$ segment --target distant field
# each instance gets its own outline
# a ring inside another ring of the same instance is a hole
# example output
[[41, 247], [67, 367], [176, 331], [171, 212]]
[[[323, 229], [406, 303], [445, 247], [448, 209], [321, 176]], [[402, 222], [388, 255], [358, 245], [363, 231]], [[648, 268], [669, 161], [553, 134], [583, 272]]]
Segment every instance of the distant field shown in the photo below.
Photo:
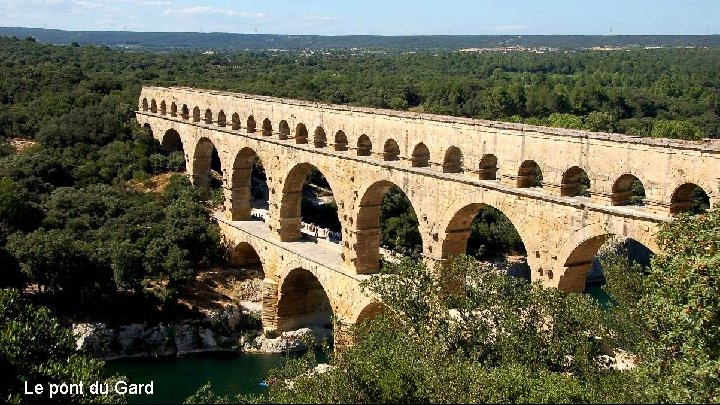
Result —
[[92, 44], [151, 50], [180, 50], [184, 49], [253, 50], [278, 49], [287, 50], [314, 49], [352, 49], [423, 50], [456, 50], [466, 48], [487, 48], [510, 47], [576, 49], [599, 47], [720, 47], [720, 35], [677, 35], [591, 36], [569, 35], [526, 36], [512, 35], [464, 35], [452, 36], [444, 35], [422, 36], [374, 36], [364, 35], [342, 36], [286, 35], [212, 33], [127, 32], [123, 31], [67, 31], [50, 29], [11, 27], [0, 27], [0, 36], [33, 37], [40, 42], [56, 44]]

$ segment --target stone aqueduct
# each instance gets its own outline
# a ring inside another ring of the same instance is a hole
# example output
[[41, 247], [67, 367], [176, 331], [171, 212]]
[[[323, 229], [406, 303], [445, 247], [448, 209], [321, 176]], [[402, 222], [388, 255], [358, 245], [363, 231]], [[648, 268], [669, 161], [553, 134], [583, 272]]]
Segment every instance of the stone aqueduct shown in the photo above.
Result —
[[[238, 256], [260, 261], [266, 276], [263, 285], [263, 323], [266, 329], [286, 330], [312, 321], [324, 310], [330, 309], [341, 323], [351, 324], [376, 313], [380, 306], [360, 290], [359, 282], [378, 270], [380, 254], [380, 205], [385, 192], [394, 184], [406, 193], [418, 217], [424, 257], [428, 263], [442, 262], [452, 255], [465, 252], [472, 220], [486, 204], [502, 211], [516, 227], [527, 250], [532, 280], [568, 291], [582, 291], [592, 259], [609, 235], [634, 239], [655, 251], [654, 235], [660, 223], [688, 207], [692, 190], [699, 185], [714, 204], [719, 192], [720, 143], [652, 139], [376, 109], [362, 108], [187, 88], [144, 87], [140, 97], [137, 118], [169, 150], [183, 144], [188, 171], [197, 185], [208, 184], [212, 149], [216, 147], [221, 162], [226, 209], [224, 218], [217, 218], [225, 237], [235, 244]], [[300, 205], [303, 184], [313, 165], [323, 173], [332, 188], [342, 228], [341, 251], [300, 241]], [[259, 158], [265, 168], [269, 191], [269, 222], [250, 221], [250, 180], [253, 160]], [[630, 185], [635, 178], [642, 182], [646, 195], [644, 207], [629, 206]], [[583, 170], [590, 180], [590, 197], [578, 197], [578, 179]], [[535, 169], [542, 171], [542, 187], [535, 185]]]

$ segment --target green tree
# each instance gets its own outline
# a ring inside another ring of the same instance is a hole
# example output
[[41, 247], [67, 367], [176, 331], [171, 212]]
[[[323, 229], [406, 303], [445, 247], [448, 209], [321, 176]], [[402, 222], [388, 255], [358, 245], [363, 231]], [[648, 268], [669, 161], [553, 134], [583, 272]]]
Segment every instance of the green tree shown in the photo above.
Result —
[[701, 138], [701, 133], [693, 123], [683, 120], [657, 120], [653, 125], [651, 135], [654, 137], [673, 138], [677, 139], [696, 140]]

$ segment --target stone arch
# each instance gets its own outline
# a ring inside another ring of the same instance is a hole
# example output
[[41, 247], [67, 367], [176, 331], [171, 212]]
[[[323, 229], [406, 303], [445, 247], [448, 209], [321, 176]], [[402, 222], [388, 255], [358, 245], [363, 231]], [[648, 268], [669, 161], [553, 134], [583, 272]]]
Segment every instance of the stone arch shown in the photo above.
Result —
[[284, 140], [290, 139], [289, 138], [290, 132], [290, 128], [289, 125], [286, 120], [281, 120], [279, 124], [279, 139]]
[[266, 117], [263, 121], [262, 130], [262, 135], [265, 136], [271, 136], [273, 131], [271, 121], [267, 118]]
[[209, 125], [213, 123], [213, 115], [211, 110], [210, 109], [206, 109], [205, 111], [204, 118], [204, 123]]
[[[353, 259], [356, 274], [371, 274], [377, 272], [380, 266], [381, 226], [380, 219], [382, 202], [385, 196], [392, 187], [397, 185], [387, 180], [380, 180], [374, 182], [365, 188], [361, 188], [361, 197], [358, 203], [354, 222], [356, 243], [353, 249], [357, 256]], [[417, 216], [416, 206], [404, 190], [398, 187], [408, 199], [413, 210]], [[421, 246], [424, 246], [423, 235], [420, 231]]]
[[193, 182], [196, 187], [210, 187], [211, 183], [211, 169], [213, 158], [213, 154], [218, 154], [216, 147], [210, 139], [203, 137], [197, 143], [193, 157]]
[[303, 268], [297, 268], [292, 270], [284, 277], [280, 281], [276, 315], [277, 328], [278, 332], [293, 330], [303, 327], [311, 326], [332, 328], [333, 309], [330, 299], [320, 280], [310, 271]]
[[335, 151], [347, 151], [348, 149], [348, 140], [346, 134], [341, 130], [336, 133], [335, 138], [334, 147]]
[[518, 172], [517, 183], [517, 188], [542, 187], [542, 172], [539, 166], [535, 161], [531, 160], [525, 160], [521, 165]]
[[161, 144], [163, 150], [168, 153], [179, 151], [184, 152], [183, 144], [180, 136], [178, 132], [174, 129], [170, 128], [164, 133]]
[[188, 106], [185, 104], [184, 104], [181, 110], [181, 117], [186, 120], [189, 120], [189, 114], [190, 114]]
[[561, 186], [561, 196], [566, 196], [570, 197], [577, 196], [590, 196], [589, 190], [590, 188], [590, 182], [586, 172], [581, 168], [577, 166], [574, 166], [565, 171], [562, 177]]
[[241, 127], [241, 123], [240, 118], [238, 113], [233, 113], [232, 117], [231, 118], [231, 129], [234, 130], [239, 130]]
[[[301, 235], [302, 207], [303, 188], [309, 175], [314, 168], [321, 172], [317, 167], [309, 163], [299, 163], [292, 167], [283, 181], [283, 187], [280, 205], [280, 214], [278, 232], [282, 241], [295, 241], [300, 239]], [[331, 190], [337, 190], [333, 185], [330, 178], [325, 177]]]
[[153, 131], [151, 125], [149, 123], [145, 123], [144, 125], [143, 123], [143, 129], [145, 129], [152, 138], [153, 136]]
[[295, 143], [298, 144], [307, 144], [308, 142], [308, 131], [306, 127], [303, 123], [299, 123], [296, 127], [295, 134]]
[[372, 143], [370, 139], [367, 135], [363, 134], [359, 137], [357, 144], [357, 156], [371, 156], [372, 152]]
[[231, 267], [259, 267], [263, 274], [264, 279], [264, 273], [261, 259], [255, 248], [250, 244], [246, 242], [240, 242], [232, 249], [229, 255], [229, 263]]
[[258, 155], [252, 148], [246, 147], [239, 151], [234, 159], [231, 176], [231, 182], [230, 203], [228, 208], [231, 214], [230, 216], [232, 220], [239, 221], [250, 219], [252, 208], [252, 177], [253, 167], [256, 162], [261, 160]]
[[156, 113], [158, 112], [158, 108], [157, 103], [155, 99], [152, 99], [151, 102], [150, 106], [150, 110], [152, 113]]
[[399, 160], [400, 148], [396, 141], [392, 139], [388, 139], [385, 143], [383, 151], [383, 161], [395, 161]]
[[557, 280], [557, 288], [569, 292], [584, 292], [588, 270], [592, 267], [592, 262], [601, 246], [613, 235], [621, 239], [633, 239], [653, 253], [658, 253], [658, 247], [652, 232], [636, 231], [634, 227], [628, 227], [623, 222], [616, 225], [612, 224], [603, 225], [597, 224], [589, 225], [575, 232], [571, 238], [566, 241], [560, 249], [556, 266], [553, 273], [548, 274], [551, 279]]
[[612, 187], [611, 204], [614, 206], [637, 205], [644, 205], [643, 199], [645, 195], [644, 186], [638, 178], [632, 174], [627, 173], [620, 176], [615, 182]]
[[256, 131], [256, 123], [255, 118], [251, 115], [250, 115], [247, 120], [246, 122], [247, 126], [246, 124], [247, 133], [255, 133]]
[[166, 115], [167, 113], [167, 106], [165, 101], [163, 99], [160, 104], [160, 112], [162, 115]]
[[463, 155], [460, 149], [454, 146], [449, 147], [445, 154], [443, 165], [443, 173], [462, 173], [463, 169]]
[[224, 111], [222, 110], [218, 111], [217, 124], [220, 127], [225, 127], [226, 125], [226, 115]]
[[442, 244], [441, 259], [447, 259], [452, 256], [466, 253], [468, 241], [470, 237], [472, 224], [475, 219], [485, 207], [490, 207], [495, 208], [506, 217], [517, 231], [523, 244], [527, 250], [527, 243], [521, 230], [522, 223], [508, 215], [501, 209], [497, 208], [485, 203], [469, 203], [455, 210], [453, 215], [445, 223], [444, 234], [445, 236]]
[[[671, 196], [670, 207], [670, 213], [674, 215], [684, 212], [688, 212], [692, 214], [701, 212], [709, 208], [709, 197], [705, 190], [701, 187], [694, 183], [684, 183], [676, 188]], [[697, 201], [699, 199], [702, 201]]]
[[479, 180], [497, 180], [497, 171], [498, 169], [497, 164], [498, 158], [493, 154], [485, 154], [482, 158], [479, 164]]
[[193, 122], [200, 122], [201, 120], [200, 111], [199, 107], [195, 106], [193, 110]]
[[315, 129], [314, 133], [314, 137], [313, 141], [315, 149], [316, 148], [325, 148], [327, 145], [327, 139], [326, 134], [324, 130], [321, 126], [319, 126]]
[[172, 117], [176, 117], [177, 115], [177, 104], [174, 102], [172, 102], [171, 105], [170, 114]]
[[357, 313], [352, 320], [352, 323], [356, 325], [361, 325], [364, 321], [369, 321], [382, 314], [385, 312], [385, 306], [380, 302], [376, 301], [372, 301], [366, 305], [359, 311]]
[[147, 98], [143, 98], [141, 105], [143, 111], [147, 111], [148, 109], [148, 102]]
[[412, 167], [428, 167], [430, 162], [430, 154], [429, 150], [425, 144], [421, 142], [421, 143], [417, 144], [414, 149], [412, 155], [412, 159], [411, 161]]

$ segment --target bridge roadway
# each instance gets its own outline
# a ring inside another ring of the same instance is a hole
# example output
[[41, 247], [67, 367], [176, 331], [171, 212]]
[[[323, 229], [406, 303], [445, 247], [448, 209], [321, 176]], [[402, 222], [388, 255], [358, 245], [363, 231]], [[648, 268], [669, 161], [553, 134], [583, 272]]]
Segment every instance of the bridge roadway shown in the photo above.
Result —
[[[267, 279], [267, 321], [283, 330], [295, 318], [318, 322], [320, 309], [332, 311], [346, 322], [356, 319], [369, 303], [356, 288], [358, 277], [378, 272], [380, 255], [380, 204], [389, 187], [396, 186], [406, 194], [418, 218], [424, 259], [431, 264], [442, 263], [451, 255], [465, 252], [472, 221], [484, 206], [492, 206], [504, 213], [517, 230], [527, 251], [532, 280], [568, 291], [582, 291], [593, 258], [602, 244], [611, 236], [634, 239], [654, 251], [658, 248], [653, 237], [661, 223], [688, 208], [693, 190], [699, 185], [714, 203], [720, 188], [720, 143], [714, 141], [695, 142], [642, 138], [402, 112], [333, 105], [196, 89], [144, 87], [139, 99], [138, 122], [150, 130], [167, 151], [183, 150], [188, 171], [197, 186], [208, 186], [214, 150], [218, 154], [225, 198], [225, 218], [234, 224], [220, 223], [243, 257], [260, 256]], [[322, 251], [321, 244], [300, 252], [293, 250], [302, 233], [300, 205], [303, 185], [314, 168], [320, 171], [328, 181], [338, 207], [338, 217], [342, 230], [341, 252], [332, 259], [312, 260], [307, 256]], [[257, 238], [236, 222], [251, 222], [251, 172], [255, 161], [261, 162], [267, 176], [269, 220]], [[632, 183], [641, 182], [647, 195], [643, 207], [630, 206]], [[283, 296], [302, 303], [294, 313], [283, 305]], [[589, 197], [579, 195], [583, 175], [590, 179]]]

